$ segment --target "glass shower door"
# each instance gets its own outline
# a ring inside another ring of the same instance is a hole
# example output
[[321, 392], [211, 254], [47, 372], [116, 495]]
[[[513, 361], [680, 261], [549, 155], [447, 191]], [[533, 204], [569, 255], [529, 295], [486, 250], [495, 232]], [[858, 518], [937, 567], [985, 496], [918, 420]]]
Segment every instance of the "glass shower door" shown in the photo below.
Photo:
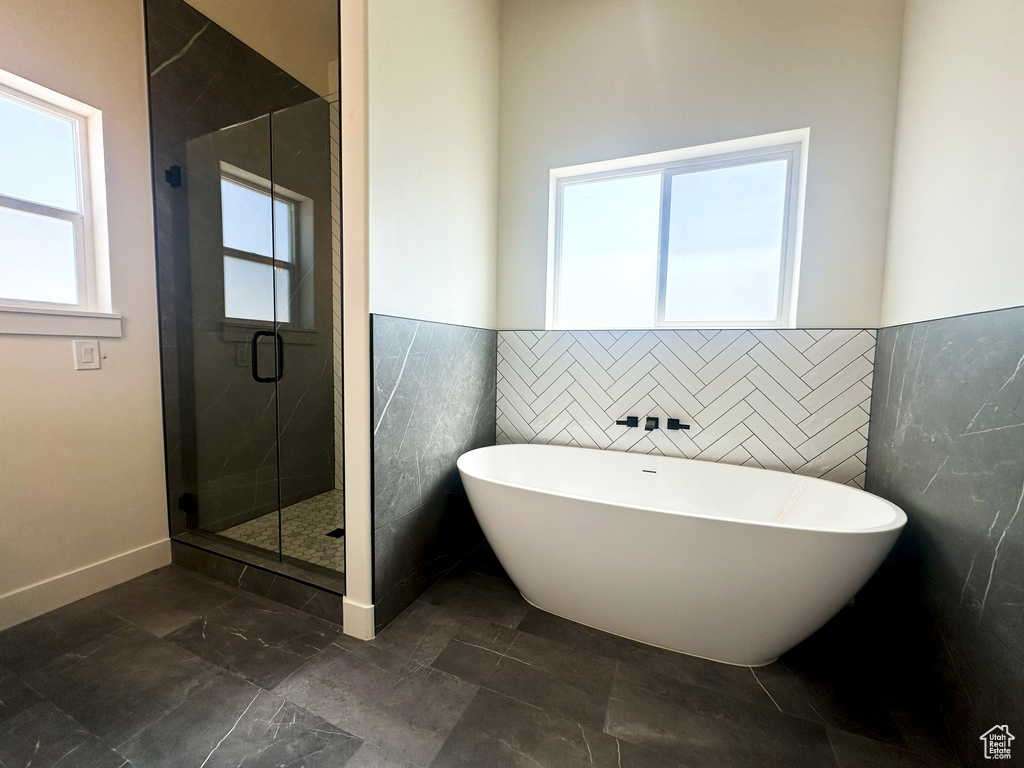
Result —
[[189, 333], [178, 335], [191, 345], [187, 387], [192, 394], [191, 419], [191, 449], [182, 453], [192, 458], [191, 477], [194, 511], [189, 529], [216, 534], [279, 559], [280, 548], [277, 385], [285, 353], [277, 331], [276, 316], [284, 285], [277, 277], [271, 149], [271, 118], [266, 116], [189, 141], [179, 148], [187, 210], [181, 223], [187, 250], [191, 304]]
[[278, 384], [281, 515], [281, 552], [284, 559], [335, 574], [344, 572], [344, 518], [341, 456], [340, 227], [337, 214], [336, 177], [332, 171], [333, 135], [331, 102], [317, 99], [272, 114], [272, 172], [275, 201], [276, 256], [283, 266], [278, 272], [277, 328], [284, 345], [287, 369]]
[[175, 214], [184, 248], [178, 259], [188, 270], [190, 307], [178, 336], [186, 364], [179, 373], [182, 421], [182, 467], [187, 531], [337, 580], [344, 573], [344, 528], [341, 420], [340, 230], [336, 165], [336, 106], [321, 98], [189, 141], [175, 148], [182, 183]]

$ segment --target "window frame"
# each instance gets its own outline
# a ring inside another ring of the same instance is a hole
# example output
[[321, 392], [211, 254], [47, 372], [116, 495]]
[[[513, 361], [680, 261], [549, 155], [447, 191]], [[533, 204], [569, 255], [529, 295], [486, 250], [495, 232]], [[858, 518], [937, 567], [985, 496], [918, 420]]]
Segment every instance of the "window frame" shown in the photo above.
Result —
[[[271, 321], [227, 316], [225, 303], [223, 322], [230, 324], [264, 323], [278, 327], [289, 328], [297, 325], [296, 317], [299, 313], [296, 275], [297, 276], [302, 243], [302, 234], [299, 220], [302, 206], [308, 200], [300, 195], [288, 191], [257, 175], [222, 161], [219, 170], [219, 178], [268, 196], [271, 201], [272, 217], [274, 203], [280, 201], [288, 205], [291, 234], [291, 260], [276, 259], [276, 244], [272, 243], [272, 257], [253, 252], [232, 248], [223, 244], [223, 221], [222, 225], [221, 260], [221, 273], [226, 287], [223, 263], [224, 257], [231, 257], [271, 267], [273, 276], [275, 297], [275, 318]], [[276, 307], [277, 269], [283, 269], [288, 273], [290, 295], [289, 304], [289, 317], [287, 321], [278, 320]]]
[[0, 297], [0, 309], [32, 309], [74, 312], [92, 312], [102, 309], [97, 283], [98, 273], [96, 260], [94, 218], [97, 214], [93, 204], [92, 162], [89, 115], [79, 113], [25, 92], [0, 81], [0, 96], [70, 122], [73, 128], [78, 202], [79, 211], [74, 211], [0, 194], [0, 207], [13, 210], [71, 222], [74, 228], [77, 304]]
[[[628, 328], [795, 328], [801, 251], [809, 128], [657, 153], [553, 169], [550, 180], [550, 193], [546, 330], [585, 330], [559, 322], [558, 308], [561, 252], [563, 191], [566, 187], [598, 181], [659, 174], [661, 187], [658, 232], [656, 282], [651, 302], [651, 323]], [[664, 318], [667, 288], [669, 211], [671, 204], [671, 178], [676, 175], [779, 160], [787, 160], [787, 173], [779, 288], [776, 317], [768, 321], [736, 320], [669, 321]]]

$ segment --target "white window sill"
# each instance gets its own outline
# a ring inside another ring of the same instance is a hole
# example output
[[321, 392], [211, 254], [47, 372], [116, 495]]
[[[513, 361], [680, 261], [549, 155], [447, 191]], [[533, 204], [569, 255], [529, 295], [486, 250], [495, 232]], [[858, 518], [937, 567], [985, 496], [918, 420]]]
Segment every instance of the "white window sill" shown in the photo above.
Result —
[[0, 335], [31, 335], [118, 338], [122, 337], [122, 317], [117, 314], [101, 313], [69, 310], [0, 306]]

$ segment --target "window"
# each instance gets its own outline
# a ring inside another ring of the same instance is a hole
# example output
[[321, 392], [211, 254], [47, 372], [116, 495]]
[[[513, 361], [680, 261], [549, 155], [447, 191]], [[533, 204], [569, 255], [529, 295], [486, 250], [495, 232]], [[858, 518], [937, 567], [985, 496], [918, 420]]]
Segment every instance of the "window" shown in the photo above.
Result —
[[802, 158], [807, 142], [806, 130], [552, 171], [553, 220], [549, 258], [548, 328], [749, 327], [785, 327], [794, 325], [800, 213], [802, 206]]
[[269, 182], [223, 163], [221, 178], [221, 203], [222, 215], [225, 318], [230, 319], [275, 321], [275, 303], [277, 322], [284, 324], [292, 322], [291, 296], [299, 250], [297, 242], [298, 231], [297, 210], [301, 199], [297, 195], [288, 197], [279, 188], [272, 199]]
[[[108, 291], [98, 284], [95, 240], [97, 229], [105, 231], [105, 224], [96, 219], [95, 197], [102, 197], [102, 167], [90, 169], [90, 147], [100, 147], [99, 112], [7, 73], [0, 73], [0, 176], [0, 306], [42, 309], [109, 311]], [[6, 84], [16, 81], [26, 86], [24, 90]], [[101, 159], [101, 149], [92, 152]]]

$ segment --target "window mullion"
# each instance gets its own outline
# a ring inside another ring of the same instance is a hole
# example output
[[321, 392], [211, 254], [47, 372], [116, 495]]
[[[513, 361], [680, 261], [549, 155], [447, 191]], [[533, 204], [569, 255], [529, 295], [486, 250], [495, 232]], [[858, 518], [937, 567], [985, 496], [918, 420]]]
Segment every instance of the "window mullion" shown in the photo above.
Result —
[[670, 176], [666, 168], [660, 173], [661, 191], [660, 197], [661, 209], [659, 218], [658, 243], [658, 260], [656, 294], [655, 301], [655, 326], [664, 325], [665, 304], [667, 287], [668, 253], [668, 229], [670, 221], [671, 205], [671, 186], [669, 182]]
[[0, 206], [20, 211], [74, 222], [83, 218], [83, 213], [55, 207], [39, 203], [31, 202], [0, 194]]
[[228, 246], [223, 246], [223, 250], [225, 255], [252, 262], [270, 266], [276, 266], [279, 260], [274, 259], [272, 256], [266, 256], [248, 251], [235, 249]]

